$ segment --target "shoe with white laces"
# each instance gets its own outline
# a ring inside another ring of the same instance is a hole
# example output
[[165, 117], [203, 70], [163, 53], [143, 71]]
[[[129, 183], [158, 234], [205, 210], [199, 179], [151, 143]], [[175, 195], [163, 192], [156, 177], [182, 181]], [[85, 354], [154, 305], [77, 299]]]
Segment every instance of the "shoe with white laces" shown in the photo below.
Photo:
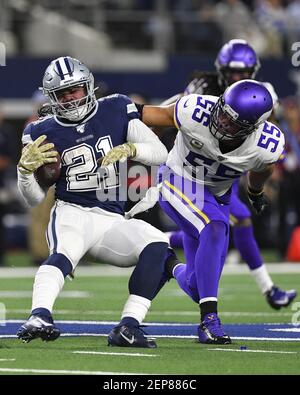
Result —
[[209, 313], [205, 315], [204, 319], [198, 328], [198, 335], [200, 343], [207, 344], [231, 344], [231, 340], [229, 336], [224, 333], [220, 320], [216, 313]]
[[55, 325], [52, 318], [44, 316], [38, 315], [31, 315], [27, 321], [20, 327], [17, 333], [17, 337], [25, 343], [27, 343], [37, 338], [41, 338], [44, 341], [52, 341], [57, 339], [60, 335], [60, 331]]
[[119, 325], [112, 329], [113, 330], [109, 333], [108, 340], [108, 345], [111, 346], [127, 347], [150, 348], [156, 348], [157, 346], [153, 339], [149, 339], [145, 336], [145, 332], [142, 330], [140, 325], [135, 326], [127, 325]]

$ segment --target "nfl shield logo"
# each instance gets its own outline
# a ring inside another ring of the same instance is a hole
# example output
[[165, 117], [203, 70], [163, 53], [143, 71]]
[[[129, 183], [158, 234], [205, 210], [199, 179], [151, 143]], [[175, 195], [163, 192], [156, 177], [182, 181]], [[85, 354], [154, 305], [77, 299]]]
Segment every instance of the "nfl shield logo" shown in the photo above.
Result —
[[85, 124], [81, 125], [76, 126], [76, 129], [78, 133], [84, 133], [85, 129]]

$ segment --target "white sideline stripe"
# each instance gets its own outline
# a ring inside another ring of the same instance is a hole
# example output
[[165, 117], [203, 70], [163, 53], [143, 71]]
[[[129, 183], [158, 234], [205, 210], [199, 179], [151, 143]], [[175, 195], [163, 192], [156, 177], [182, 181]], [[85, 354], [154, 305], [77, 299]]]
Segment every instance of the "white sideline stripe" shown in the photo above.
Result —
[[[271, 338], [265, 337], [261, 338], [255, 337], [235, 337], [231, 336], [229, 337], [233, 340], [240, 340], [259, 341], [284, 341], [282, 342], [290, 341], [294, 341], [299, 342], [300, 340], [300, 338]], [[155, 335], [155, 338], [169, 338], [188, 339], [198, 339], [198, 337], [193, 335]]]
[[74, 351], [71, 353], [78, 354], [82, 354], [101, 355], [108, 355], [117, 356], [121, 356], [146, 357], [157, 357], [157, 355], [151, 354], [133, 353], [125, 353], [109, 352], [105, 352], [87, 351]]
[[[119, 323], [119, 321], [90, 321], [70, 320], [55, 320], [55, 323], [68, 324], [72, 324], [93, 325], [115, 325]], [[146, 322], [141, 325], [152, 326], [166, 326], [164, 325], [173, 326], [181, 326], [183, 325], [194, 326], [198, 324], [194, 323], [156, 323], [150, 322], [152, 323], [146, 323]], [[24, 320], [11, 319], [4, 321], [7, 323], [18, 323], [23, 324]]]
[[52, 374], [65, 374], [86, 375], [146, 375], [146, 373], [134, 373], [120, 372], [98, 371], [92, 371], [70, 370], [55, 370], [33, 369], [11, 368], [0, 368], [0, 372], [10, 372], [31, 373]]
[[253, 337], [231, 337], [231, 339], [240, 340], [248, 340], [252, 341], [252, 340], [256, 341], [260, 340], [265, 341], [284, 341], [295, 341], [299, 342], [300, 340], [300, 338], [273, 338], [263, 337], [259, 338]]
[[[132, 272], [134, 268], [120, 268], [109, 265], [100, 264], [102, 265], [100, 266], [80, 267], [76, 268], [75, 275], [77, 277], [91, 277], [95, 276], [108, 277], [116, 277], [114, 276], [123, 277], [128, 277]], [[38, 269], [37, 267], [28, 267], [18, 268], [0, 267], [0, 278], [33, 278], [35, 275]]]
[[293, 332], [298, 333], [300, 332], [300, 328], [299, 327], [297, 328], [281, 328], [275, 329], [277, 328], [272, 329], [268, 329], [268, 331], [281, 332]]
[[[4, 291], [0, 291], [0, 297], [5, 298], [32, 298], [32, 290], [28, 291], [12, 290], [8, 290]], [[75, 291], [63, 291], [60, 293], [60, 297], [65, 298], [87, 298], [91, 297], [91, 293], [86, 291], [79, 291], [73, 290]]]
[[0, 362], [9, 361], [14, 361], [17, 359], [13, 358], [11, 359], [0, 359]]
[[[79, 320], [55, 320], [56, 323], [67, 324], [71, 324], [94, 325], [115, 325], [119, 323], [119, 321], [101, 321]], [[195, 322], [196, 323], [179, 323], [153, 322], [143, 322], [142, 325], [149, 326], [175, 326], [175, 327], [184, 325], [185, 326], [194, 326], [199, 325]], [[245, 323], [248, 325], [289, 325], [289, 323], [285, 323], [276, 322], [272, 323]], [[6, 323], [18, 323], [22, 324], [25, 320], [15, 319], [10, 319], [3, 322]], [[244, 323], [238, 324], [234, 323], [234, 325], [244, 325]], [[291, 326], [291, 329], [295, 327]]]
[[[120, 268], [108, 265], [101, 264], [101, 266], [79, 267], [76, 270], [75, 275], [79, 277], [91, 277], [95, 276], [108, 277], [112, 276], [127, 277], [131, 274], [134, 268]], [[0, 278], [33, 278], [37, 271], [37, 267], [14, 268], [6, 267], [0, 267]], [[300, 273], [300, 264], [284, 262], [278, 263], [269, 263], [265, 265], [270, 274], [281, 273]], [[248, 274], [249, 272], [247, 265], [241, 264], [231, 266], [225, 265], [222, 275]]]
[[216, 348], [210, 348], [209, 351], [217, 351], [236, 352], [241, 352], [262, 353], [266, 353], [285, 354], [296, 354], [299, 352], [291, 351], [278, 351], [260, 350], [251, 350], [247, 349], [243, 350], [239, 349], [234, 349]]

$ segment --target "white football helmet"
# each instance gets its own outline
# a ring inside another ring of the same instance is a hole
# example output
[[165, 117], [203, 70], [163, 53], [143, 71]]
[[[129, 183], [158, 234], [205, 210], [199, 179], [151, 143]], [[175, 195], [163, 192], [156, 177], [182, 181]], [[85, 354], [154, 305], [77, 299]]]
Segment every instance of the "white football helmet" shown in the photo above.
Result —
[[[94, 79], [93, 75], [87, 67], [83, 63], [76, 59], [68, 56], [64, 57], [60, 57], [52, 61], [46, 70], [43, 79], [43, 87], [41, 88], [45, 96], [49, 98], [52, 109], [52, 113], [68, 120], [76, 122], [81, 120], [93, 109], [96, 104], [95, 90], [94, 85]], [[58, 91], [71, 87], [78, 87], [81, 86], [85, 88], [86, 96], [80, 99], [63, 103], [59, 103], [57, 95]]]

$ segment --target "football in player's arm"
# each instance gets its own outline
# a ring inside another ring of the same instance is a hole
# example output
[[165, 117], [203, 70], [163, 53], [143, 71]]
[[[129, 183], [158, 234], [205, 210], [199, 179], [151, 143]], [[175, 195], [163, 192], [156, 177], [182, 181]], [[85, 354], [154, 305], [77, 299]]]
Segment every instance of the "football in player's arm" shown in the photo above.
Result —
[[[39, 268], [35, 277], [30, 318], [19, 328], [17, 336], [25, 342], [38, 338], [48, 341], [55, 339], [61, 334], [52, 319], [53, 305], [63, 286], [65, 277], [72, 273], [83, 256], [88, 252], [100, 261], [121, 267], [136, 266], [129, 280], [129, 296], [123, 310], [120, 323], [109, 333], [108, 344], [114, 346], [156, 348], [156, 343], [145, 336], [139, 326], [146, 315], [152, 300], [168, 278], [164, 265], [177, 258], [169, 247], [168, 239], [161, 231], [140, 220], [124, 218], [124, 193], [119, 176], [119, 163], [129, 158], [148, 165], [157, 165], [166, 161], [167, 151], [156, 135], [139, 119], [136, 107], [127, 96], [117, 94], [96, 100], [93, 75], [85, 65], [76, 59], [68, 57], [61, 57], [52, 61], [46, 70], [43, 80], [44, 94], [49, 98], [51, 108], [53, 113], [27, 126], [23, 135], [24, 146], [18, 166], [18, 185], [21, 193], [27, 203], [31, 206], [38, 204], [45, 197], [45, 192], [36, 181], [33, 173], [42, 166], [56, 161], [58, 153], [61, 161], [60, 175], [55, 184], [55, 204], [51, 212], [47, 233], [47, 239], [50, 253], [48, 258]], [[99, 163], [106, 166], [101, 170]]]

